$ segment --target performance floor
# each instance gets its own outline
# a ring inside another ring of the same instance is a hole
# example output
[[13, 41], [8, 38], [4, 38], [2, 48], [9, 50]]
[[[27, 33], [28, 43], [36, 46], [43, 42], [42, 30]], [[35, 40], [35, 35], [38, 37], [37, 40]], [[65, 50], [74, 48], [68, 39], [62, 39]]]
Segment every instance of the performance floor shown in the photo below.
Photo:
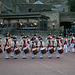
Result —
[[60, 58], [56, 58], [56, 54], [54, 54], [52, 55], [52, 59], [48, 59], [48, 58], [47, 54], [45, 54], [43, 59], [39, 59], [39, 55], [38, 53], [35, 59], [31, 59], [31, 54], [29, 54], [27, 55], [27, 59], [22, 59], [22, 54], [18, 55], [18, 59], [13, 59], [10, 55], [10, 59], [5, 59], [5, 57], [4, 53], [2, 54], [0, 54], [0, 75], [75, 75], [75, 53], [69, 53], [67, 54], [63, 53]]

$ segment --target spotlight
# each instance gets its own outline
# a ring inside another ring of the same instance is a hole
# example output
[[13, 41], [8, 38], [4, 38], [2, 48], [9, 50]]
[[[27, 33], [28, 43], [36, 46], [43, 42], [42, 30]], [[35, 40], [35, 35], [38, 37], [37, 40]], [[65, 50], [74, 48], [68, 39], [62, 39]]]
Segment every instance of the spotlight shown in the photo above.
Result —
[[21, 21], [20, 23], [21, 27], [23, 25]]

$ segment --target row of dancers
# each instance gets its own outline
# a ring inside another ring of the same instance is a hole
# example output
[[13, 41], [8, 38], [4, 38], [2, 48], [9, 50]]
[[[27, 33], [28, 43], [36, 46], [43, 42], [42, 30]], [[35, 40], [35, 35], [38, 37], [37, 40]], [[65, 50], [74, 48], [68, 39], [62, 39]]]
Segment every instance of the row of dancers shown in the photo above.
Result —
[[15, 59], [17, 59], [17, 57], [22, 51], [23, 59], [26, 59], [27, 57], [27, 53], [28, 55], [30, 51], [31, 52], [32, 58], [33, 59], [37, 56], [38, 52], [40, 55], [40, 59], [42, 59], [44, 54], [48, 53], [48, 58], [52, 58], [52, 54], [55, 53], [56, 53], [56, 57], [59, 58], [60, 58], [60, 56], [64, 51], [67, 55], [68, 51], [69, 51], [74, 53], [75, 51], [75, 38], [73, 34], [70, 35], [70, 38], [66, 39], [68, 38], [66, 37], [63, 38], [61, 33], [57, 38], [55, 34], [52, 38], [51, 33], [49, 33], [46, 39], [46, 43], [43, 38], [44, 37], [39, 36], [38, 37], [36, 33], [30, 40], [30, 38], [28, 34], [27, 36], [23, 33], [19, 39], [15, 36], [10, 36], [10, 35], [8, 32], [5, 36], [4, 34], [4, 38], [1, 38], [0, 36], [0, 53], [6, 52], [5, 53], [5, 58], [8, 59], [9, 59], [9, 55], [11, 54], [11, 56]]

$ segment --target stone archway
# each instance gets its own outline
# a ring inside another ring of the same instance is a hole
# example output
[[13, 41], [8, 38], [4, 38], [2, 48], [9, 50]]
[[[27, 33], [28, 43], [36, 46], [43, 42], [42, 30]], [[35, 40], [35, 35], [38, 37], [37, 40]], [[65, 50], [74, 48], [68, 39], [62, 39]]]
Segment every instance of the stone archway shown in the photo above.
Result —
[[71, 27], [71, 22], [62, 22], [60, 23], [60, 27], [63, 26], [64, 26], [64, 29], [70, 29]]
[[71, 28], [72, 29], [71, 27], [72, 23], [67, 21], [62, 22], [60, 23], [60, 27], [63, 27], [63, 32], [64, 36], [68, 35], [72, 32]]

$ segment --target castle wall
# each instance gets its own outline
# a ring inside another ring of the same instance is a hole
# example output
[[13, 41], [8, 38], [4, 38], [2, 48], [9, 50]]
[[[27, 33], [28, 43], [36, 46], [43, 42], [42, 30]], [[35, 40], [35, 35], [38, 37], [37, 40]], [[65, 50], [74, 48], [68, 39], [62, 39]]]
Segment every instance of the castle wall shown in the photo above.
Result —
[[59, 13], [58, 12], [54, 13], [56, 12], [43, 12], [45, 13], [41, 13], [49, 17], [51, 18], [48, 20], [48, 27], [52, 29], [53, 29], [53, 22], [55, 25], [54, 29], [55, 28], [56, 29], [60, 27], [59, 17]]
[[36, 12], [42, 12], [47, 10], [50, 11], [51, 9], [51, 5], [44, 5], [46, 4], [41, 5], [37, 4], [38, 5], [32, 4], [18, 4], [18, 9], [16, 10], [19, 10], [15, 13], [19, 12], [17, 13], [23, 13]]
[[0, 0], [0, 15], [1, 13], [2, 2]]
[[70, 13], [66, 12], [68, 13], [60, 13], [60, 22], [75, 22], [75, 12], [68, 12]]
[[[68, 21], [71, 22], [75, 21], [75, 13], [68, 13], [69, 9], [67, 3], [66, 5], [67, 1], [68, 0], [39, 0], [45, 4], [39, 4], [41, 5], [37, 4], [31, 4], [33, 3], [37, 1], [38, 0], [2, 0], [2, 3], [6, 5], [7, 5], [7, 7], [11, 9], [12, 8], [13, 9], [12, 12], [13, 10], [12, 14], [13, 14], [13, 11], [14, 13], [15, 14], [15, 12], [16, 12], [16, 14], [20, 14], [24, 13], [22, 14], [27, 13], [40, 13], [49, 17], [51, 18], [48, 20], [48, 27], [52, 29], [53, 27], [53, 22], [55, 24], [55, 28], [59, 28], [60, 26], [60, 22]], [[60, 13], [55, 11], [51, 11], [51, 9], [54, 7], [49, 4], [53, 3], [56, 4], [54, 3], [59, 4], [57, 3], [61, 4], [62, 2], [63, 13]], [[27, 19], [20, 19], [19, 22], [28, 22]], [[29, 19], [29, 22], [36, 22], [39, 20], [33, 19]], [[11, 23], [15, 23], [19, 21], [17, 20], [13, 20], [12, 18]], [[0, 3], [0, 15], [1, 13], [1, 1]], [[6, 19], [5, 22], [6, 23], [7, 23]], [[7, 14], [9, 14], [8, 12]], [[17, 10], [15, 11], [14, 10], [15, 10]]]

